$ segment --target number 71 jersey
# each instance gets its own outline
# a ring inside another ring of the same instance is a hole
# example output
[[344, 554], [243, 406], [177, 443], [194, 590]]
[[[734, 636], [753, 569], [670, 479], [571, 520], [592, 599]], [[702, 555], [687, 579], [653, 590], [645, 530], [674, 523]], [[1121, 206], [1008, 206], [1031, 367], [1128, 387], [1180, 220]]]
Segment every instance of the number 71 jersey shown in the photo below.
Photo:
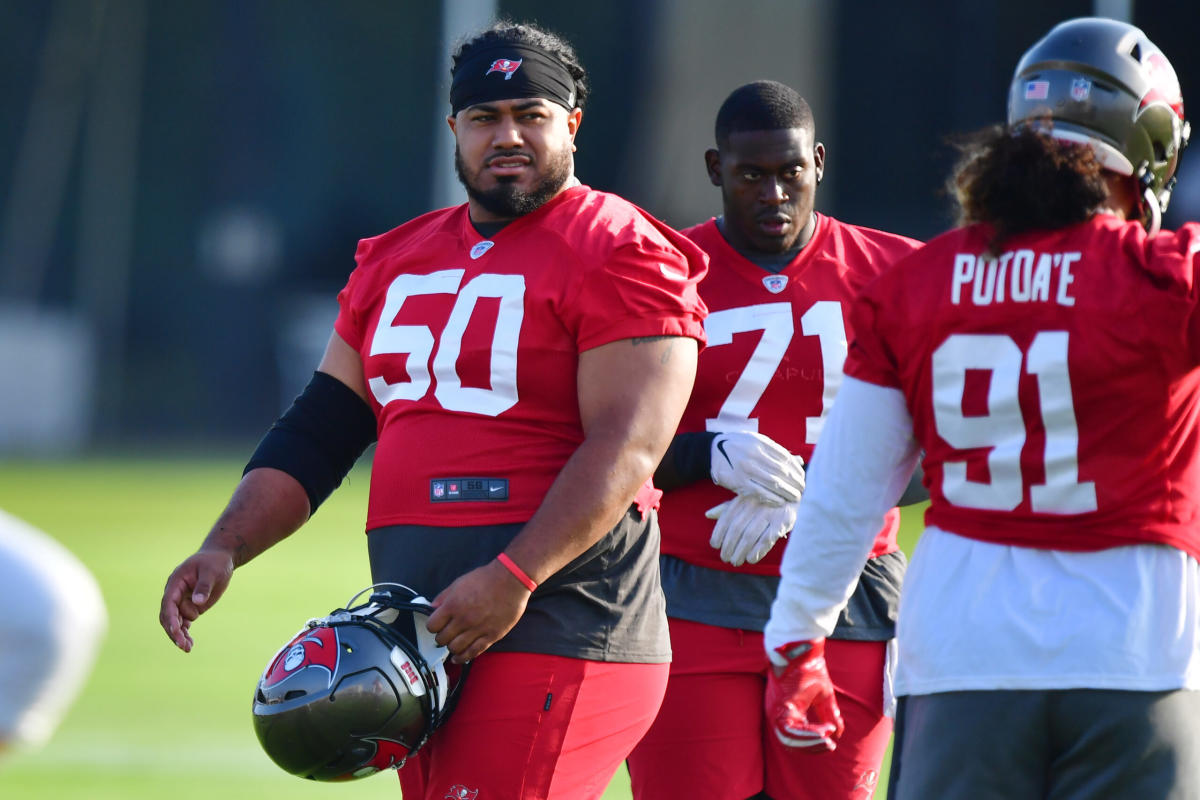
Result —
[[[851, 303], [863, 286], [893, 262], [913, 251], [921, 243], [898, 235], [847, 224], [818, 213], [813, 238], [783, 270], [774, 274], [746, 259], [729, 245], [713, 219], [682, 232], [709, 254], [710, 269], [699, 290], [710, 313], [704, 324], [708, 342], [699, 359], [695, 387], [679, 427], [680, 432], [755, 431], [767, 436], [809, 462], [840, 384], [847, 347]], [[706, 509], [732, 497], [731, 493], [705, 480], [665, 494], [660, 511], [664, 553], [696, 565], [733, 571], [777, 575], [783, 548], [773, 548], [761, 562], [735, 568], [719, 560], [719, 553], [707, 544], [714, 524], [703, 516]], [[894, 514], [885, 523], [873, 555], [894, 550], [897, 519]]]

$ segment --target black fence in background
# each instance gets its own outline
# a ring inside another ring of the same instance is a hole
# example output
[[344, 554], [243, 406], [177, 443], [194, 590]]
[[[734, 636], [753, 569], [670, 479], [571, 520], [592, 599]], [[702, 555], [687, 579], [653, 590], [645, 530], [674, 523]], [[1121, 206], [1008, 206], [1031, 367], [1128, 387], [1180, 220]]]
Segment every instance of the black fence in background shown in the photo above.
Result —
[[[356, 242], [428, 210], [432, 172], [429, 159], [435, 120], [446, 113], [444, 59], [438, 51], [438, 4], [422, 2], [293, 2], [289, 0], [166, 1], [137, 4], [144, 17], [128, 290], [116, 328], [100, 326], [92, 445], [134, 447], [166, 442], [244, 442], [264, 429], [307, 377], [336, 309], [335, 296], [352, 267]], [[839, 188], [822, 210], [847, 220], [927, 239], [951, 225], [949, 201], [940, 191], [953, 158], [946, 136], [1001, 120], [1012, 68], [1023, 49], [1060, 18], [1091, 13], [1090, 1], [907, 2], [838, 2], [833, 19], [836, 141], [828, 141]], [[670, 148], [673, 143], [630, 140], [629, 99], [642, 90], [656, 43], [670, 21], [661, 4], [630, 0], [585, 4], [508, 0], [500, 8], [511, 17], [535, 19], [571, 38], [592, 75], [593, 97], [578, 143], [579, 170], [592, 185], [641, 201], [648, 188], [614, 166], [641, 148]], [[83, 193], [91, 159], [99, 158], [86, 133], [105, 95], [101, 90], [103, 35], [76, 40], [57, 56], [70, 62], [50, 89], [80, 116], [57, 198], [50, 245], [18, 259], [16, 278], [0, 275], [0, 305], [21, 301], [52, 309], [86, 309], [78, 273], [87, 262]], [[74, 0], [38, 3], [0, 2], [0, 204], [9, 204], [46, 50], [59, 13], [98, 14], [97, 31], [135, 5]], [[1200, 53], [1193, 41], [1200, 12], [1183, 0], [1156, 0], [1135, 5], [1133, 18], [1172, 58], [1188, 98], [1200, 108]], [[730, 41], [730, 48], [754, 48], [755, 41]]]

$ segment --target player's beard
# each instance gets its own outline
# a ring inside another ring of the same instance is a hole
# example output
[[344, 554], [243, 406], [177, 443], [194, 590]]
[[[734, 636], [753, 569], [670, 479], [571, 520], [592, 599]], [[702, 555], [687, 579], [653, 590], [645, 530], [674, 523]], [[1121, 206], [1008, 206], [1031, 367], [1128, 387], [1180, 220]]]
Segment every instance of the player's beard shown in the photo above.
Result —
[[573, 161], [570, 148], [566, 146], [559, 152], [548, 157], [541, 179], [527, 192], [517, 187], [512, 179], [501, 178], [495, 186], [487, 190], [477, 187], [479, 172], [469, 172], [456, 145], [455, 154], [455, 167], [458, 178], [465, 188], [469, 197], [489, 212], [503, 218], [515, 218], [529, 213], [540, 207], [557, 194], [569, 179], [573, 170]]

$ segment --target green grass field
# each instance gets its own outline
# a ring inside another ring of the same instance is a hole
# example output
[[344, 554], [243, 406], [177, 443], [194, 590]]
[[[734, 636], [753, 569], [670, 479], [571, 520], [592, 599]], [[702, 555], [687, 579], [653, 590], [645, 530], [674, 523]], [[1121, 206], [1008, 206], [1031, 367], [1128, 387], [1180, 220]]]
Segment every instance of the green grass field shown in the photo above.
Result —
[[[105, 596], [110, 618], [108, 634], [92, 677], [49, 745], [37, 752], [16, 752], [0, 763], [0, 798], [74, 800], [230, 800], [284, 796], [291, 798], [399, 798], [397, 778], [388, 773], [347, 785], [317, 785], [283, 773], [263, 755], [250, 725], [250, 699], [258, 676], [276, 648], [296, 632], [305, 619], [338, 607], [369, 582], [363, 524], [368, 475], [360, 466], [304, 529], [258, 560], [239, 570], [223, 600], [191, 628], [197, 645], [189, 655], [176, 650], [157, 625], [161, 589], [170, 570], [197, 546], [240, 476], [241, 458], [129, 459], [46, 462], [0, 461], [0, 507], [38, 526], [71, 548], [95, 572]], [[628, 780], [621, 769], [604, 797], [608, 800], [628, 800]], [[902, 543], [911, 546], [920, 514], [906, 514]]]

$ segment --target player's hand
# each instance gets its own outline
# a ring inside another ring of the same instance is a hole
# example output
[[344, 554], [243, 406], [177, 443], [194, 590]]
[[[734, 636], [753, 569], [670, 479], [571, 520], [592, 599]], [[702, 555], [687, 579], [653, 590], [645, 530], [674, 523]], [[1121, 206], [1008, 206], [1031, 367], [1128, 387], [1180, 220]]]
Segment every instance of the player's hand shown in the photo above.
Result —
[[707, 510], [706, 517], [717, 520], [710, 539], [710, 546], [720, 550], [721, 560], [734, 566], [740, 566], [744, 563], [757, 563], [767, 554], [777, 541], [787, 536], [794, 526], [797, 515], [797, 504], [767, 505], [752, 495], [738, 495], [737, 497]]
[[755, 432], [729, 432], [718, 434], [713, 440], [711, 454], [711, 473], [713, 482], [739, 494], [753, 495], [763, 502], [772, 505], [782, 505], [799, 501], [805, 487], [804, 461], [768, 437]]
[[452, 654], [454, 663], [464, 663], [478, 656], [507, 633], [516, 623], [523, 613], [531, 593], [496, 559], [487, 564], [460, 576], [432, 601], [435, 610], [427, 622], [427, 629], [436, 635], [435, 642], [448, 648]]
[[159, 622], [170, 639], [184, 652], [189, 652], [195, 644], [189, 632], [191, 623], [218, 601], [228, 586], [234, 567], [232, 554], [222, 550], [199, 550], [183, 562], [172, 572], [166, 583], [160, 607]]
[[774, 666], [769, 674], [766, 700], [768, 719], [777, 738], [786, 746], [816, 751], [831, 751], [836, 749], [836, 739], [844, 732], [844, 725], [824, 658], [824, 638], [790, 643], [777, 648], [775, 652], [787, 660], [785, 668]]

